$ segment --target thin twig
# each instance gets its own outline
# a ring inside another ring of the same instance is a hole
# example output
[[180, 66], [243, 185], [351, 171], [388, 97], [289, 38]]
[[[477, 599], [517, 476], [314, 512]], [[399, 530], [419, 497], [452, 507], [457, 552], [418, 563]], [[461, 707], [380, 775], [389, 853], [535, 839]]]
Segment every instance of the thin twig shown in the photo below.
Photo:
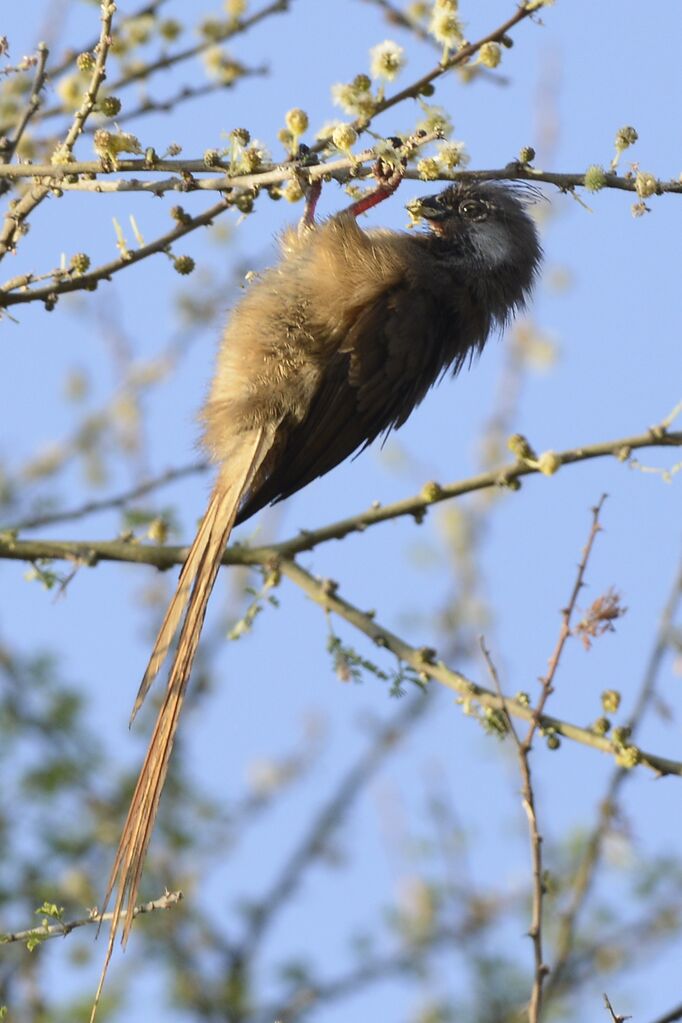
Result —
[[399, 7], [390, 0], [365, 0], [366, 3], [371, 3], [383, 11], [387, 21], [391, 26], [395, 25], [413, 34], [423, 42], [430, 44], [442, 53], [442, 47], [430, 33], [416, 20], [410, 17]]
[[[578, 920], [582, 909], [592, 888], [601, 859], [604, 841], [616, 811], [617, 797], [622, 786], [631, 775], [627, 769], [618, 766], [614, 771], [600, 800], [597, 820], [588, 838], [575, 874], [570, 902], [559, 918], [556, 942], [556, 956], [545, 992], [546, 999], [551, 998], [555, 991], [559, 991], [573, 951]], [[682, 601], [682, 558], [660, 618], [656, 636], [644, 673], [640, 692], [626, 724], [632, 737], [641, 726], [645, 713], [654, 697], [656, 684], [664, 656], [670, 645], [675, 614]]]
[[[494, 685], [502, 704], [509, 731], [513, 738], [516, 746], [522, 783], [521, 794], [523, 807], [527, 815], [531, 855], [532, 887], [532, 900], [531, 925], [528, 933], [533, 943], [534, 959], [533, 983], [528, 1008], [529, 1023], [539, 1023], [542, 1005], [543, 986], [550, 969], [544, 961], [542, 931], [544, 890], [542, 855], [542, 837], [539, 829], [529, 756], [531, 749], [527, 738], [522, 741], [515, 727], [504, 698], [497, 670], [483, 639], [480, 640], [481, 649]], [[537, 718], [532, 718], [530, 729], [535, 729]]]
[[118, 494], [105, 498], [92, 500], [74, 508], [28, 516], [2, 528], [11, 532], [20, 532], [62, 522], [77, 520], [96, 513], [121, 507], [177, 480], [206, 471], [208, 463], [200, 461], [174, 469], [170, 469], [145, 482]]
[[606, 495], [602, 496], [592, 512], [593, 519], [587, 542], [584, 548], [568, 604], [563, 610], [560, 631], [554, 650], [550, 658], [547, 674], [540, 679], [541, 691], [534, 715], [524, 740], [518, 744], [519, 759], [523, 783], [522, 794], [524, 807], [528, 818], [531, 848], [533, 885], [532, 918], [529, 934], [533, 943], [535, 964], [533, 985], [528, 1011], [529, 1023], [539, 1023], [542, 1010], [543, 986], [550, 969], [544, 960], [542, 932], [544, 887], [542, 853], [542, 838], [538, 826], [536, 806], [529, 758], [535, 733], [547, 702], [554, 689], [554, 683], [565, 645], [572, 633], [572, 619], [580, 592], [583, 587], [585, 573], [596, 538], [601, 529], [600, 514]]
[[[45, 43], [39, 43], [37, 50], [38, 54], [35, 75], [29, 98], [13, 135], [4, 146], [0, 147], [0, 153], [5, 162], [10, 163], [12, 160], [23, 135], [30, 121], [36, 114], [42, 101], [41, 93], [46, 81], [46, 64], [49, 53], [48, 48]], [[7, 191], [7, 183], [0, 183], [0, 195]]]
[[[169, 231], [151, 242], [136, 249], [127, 249], [124, 255], [99, 266], [95, 270], [76, 276], [68, 274], [44, 287], [20, 292], [8, 292], [0, 288], [0, 308], [33, 301], [44, 301], [48, 308], [52, 308], [61, 294], [82, 290], [90, 291], [95, 290], [100, 281], [110, 280], [112, 276], [124, 269], [137, 263], [151, 255], [166, 252], [174, 242], [200, 227], [210, 225], [221, 214], [231, 207], [230, 201], [224, 198], [200, 214], [178, 223]], [[26, 275], [22, 278], [16, 278], [9, 282], [9, 288], [26, 287], [31, 283], [31, 275]]]
[[606, 993], [604, 993], [603, 996], [605, 1006], [611, 1017], [613, 1023], [623, 1023], [627, 1020], [633, 1018], [628, 1015], [622, 1015], [616, 1014]]
[[[113, 914], [109, 912], [102, 914], [95, 909], [90, 912], [88, 916], [68, 921], [47, 924], [17, 932], [0, 933], [0, 944], [15, 942], [25, 942], [33, 940], [41, 941], [52, 938], [66, 936], [74, 930], [86, 926], [103, 923], [111, 920]], [[133, 907], [133, 917], [140, 915], [168, 909], [176, 905], [184, 897], [181, 891], [167, 892], [161, 898]]]
[[565, 646], [572, 633], [571, 624], [579, 594], [584, 585], [584, 576], [596, 537], [601, 530], [599, 521], [600, 513], [606, 498], [604, 493], [592, 511], [593, 520], [588, 540], [583, 550], [576, 577], [567, 606], [561, 611], [562, 621], [560, 631], [556, 644], [548, 663], [548, 672], [540, 679], [541, 689], [540, 697], [536, 707], [536, 719], [532, 722], [523, 744], [527, 752], [530, 752], [535, 732], [547, 701], [552, 692], [555, 678]]

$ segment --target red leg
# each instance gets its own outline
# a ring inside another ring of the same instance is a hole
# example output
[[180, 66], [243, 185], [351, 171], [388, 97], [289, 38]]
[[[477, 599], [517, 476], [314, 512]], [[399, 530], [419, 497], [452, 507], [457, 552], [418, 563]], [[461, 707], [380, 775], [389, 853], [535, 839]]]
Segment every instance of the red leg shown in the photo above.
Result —
[[349, 206], [346, 211], [356, 217], [383, 201], [394, 193], [402, 180], [404, 168], [402, 165], [389, 168], [380, 158], [375, 164], [374, 173], [379, 182], [378, 187]]
[[300, 229], [310, 228], [315, 226], [315, 214], [316, 206], [320, 196], [322, 187], [322, 183], [320, 177], [309, 186], [306, 192], [304, 211], [299, 226]]

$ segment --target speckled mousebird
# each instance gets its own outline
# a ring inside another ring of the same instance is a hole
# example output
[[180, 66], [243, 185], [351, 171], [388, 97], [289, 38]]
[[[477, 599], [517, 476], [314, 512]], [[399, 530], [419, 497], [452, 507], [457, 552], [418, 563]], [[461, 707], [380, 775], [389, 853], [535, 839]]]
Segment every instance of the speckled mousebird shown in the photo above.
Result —
[[124, 911], [123, 942], [129, 934], [135, 900], [184, 697], [211, 592], [231, 529], [267, 504], [286, 498], [389, 430], [400, 427], [446, 370], [456, 374], [471, 355], [480, 352], [493, 329], [502, 327], [527, 300], [540, 264], [541, 251], [534, 224], [527, 211], [528, 193], [517, 187], [474, 182], [453, 184], [438, 194], [410, 202], [407, 209], [431, 230], [420, 232], [360, 228], [356, 217], [387, 196], [396, 185], [384, 185], [326, 221], [314, 223], [315, 194], [300, 225], [282, 234], [280, 261], [255, 279], [232, 311], [221, 339], [214, 376], [201, 415], [204, 448], [217, 467], [217, 479], [164, 619], [133, 709], [135, 715], [180, 630], [163, 700], [128, 813], [109, 882], [107, 900], [116, 888], [111, 932], [101, 988], [120, 917]]

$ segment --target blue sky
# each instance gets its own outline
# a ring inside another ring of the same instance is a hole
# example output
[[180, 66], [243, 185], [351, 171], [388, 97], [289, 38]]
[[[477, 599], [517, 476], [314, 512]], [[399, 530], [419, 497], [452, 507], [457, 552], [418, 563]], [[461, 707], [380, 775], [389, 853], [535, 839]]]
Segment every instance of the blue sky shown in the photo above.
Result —
[[[613, 191], [583, 197], [589, 208], [547, 186], [548, 207], [542, 214], [546, 272], [529, 316], [556, 345], [557, 359], [548, 371], [529, 374], [512, 427], [540, 450], [566, 448], [641, 432], [664, 417], [682, 396], [679, 283], [680, 195], [651, 198], [651, 214], [634, 219], [631, 194]], [[493, 614], [489, 634], [508, 692], [533, 689], [552, 647], [594, 503], [605, 491], [604, 527], [588, 574], [590, 599], [612, 585], [622, 593], [628, 616], [587, 655], [576, 641], [567, 652], [550, 712], [582, 724], [598, 716], [600, 690], [617, 687], [632, 704], [680, 553], [680, 483], [602, 459], [526, 481], [520, 492], [503, 498], [488, 519], [480, 555]], [[669, 8], [625, 2], [616, 6], [560, 2], [543, 13], [543, 27], [526, 22], [514, 30], [514, 48], [504, 53], [505, 88], [484, 80], [465, 88], [453, 74], [439, 82], [435, 100], [448, 110], [475, 168], [502, 167], [525, 145], [536, 146], [539, 167], [572, 172], [611, 161], [616, 130], [632, 123], [640, 142], [621, 159], [667, 180], [682, 172], [679, 43]], [[287, 584], [279, 611], [263, 613], [253, 634], [219, 654], [220, 686], [182, 724], [196, 777], [210, 789], [236, 797], [252, 760], [289, 749], [313, 709], [328, 721], [327, 749], [313, 781], [207, 885], [198, 897], [221, 910], [266, 881], [277, 865], [272, 845], [286, 847], [367, 735], [362, 722], [395, 709], [378, 683], [343, 687], [331, 673], [323, 615]], [[395, 894], [406, 865], [393, 863], [376, 819], [386, 791], [409, 820], [419, 821], [428, 765], [439, 764], [471, 841], [474, 875], [518, 884], [526, 869], [527, 850], [513, 764], [446, 696], [360, 803], [343, 841], [356, 852], [351, 870], [337, 878], [317, 868], [294, 911], [271, 938], [272, 956], [312, 930], [330, 964], [342, 951], [346, 930], [362, 925], [367, 891], [381, 904]], [[68, 370], [88, 375], [92, 409], [109, 399], [115, 380], [111, 330], [120, 325], [142, 361], [165, 349], [179, 329], [173, 294], [179, 282], [166, 259], [156, 256], [91, 294], [62, 301], [52, 315], [26, 305], [1, 324], [0, 453], [15, 469], [49, 443], [69, 435], [79, 413], [62, 396]], [[224, 144], [225, 132], [242, 125], [278, 154], [276, 135], [289, 108], [303, 106], [314, 126], [338, 115], [329, 87], [368, 69], [368, 49], [390, 35], [410, 48], [402, 85], [434, 66], [433, 52], [386, 26], [375, 6], [355, 0], [295, 0], [289, 15], [268, 20], [229, 48], [245, 64], [269, 63], [271, 74], [132, 126], [146, 147], [180, 143], [187, 158]], [[131, 763], [141, 754], [125, 725], [150, 642], [137, 601], [142, 587], [156, 580], [152, 570], [107, 565], [80, 573], [61, 601], [25, 581], [23, 565], [1, 563], [1, 629], [22, 649], [51, 645], [63, 653], [65, 668], [92, 695], [92, 715], [107, 745]], [[472, 371], [439, 386], [396, 438], [341, 467], [241, 533], [280, 537], [416, 492], [427, 479], [456, 480], [477, 470], [479, 429], [490, 415], [506, 352], [504, 340], [492, 340]], [[431, 620], [450, 589], [444, 511], [417, 530], [412, 522], [396, 521], [301, 558], [310, 571], [339, 580], [344, 595], [416, 644], [448, 642]], [[132, 212], [146, 240], [167, 228], [172, 202], [127, 194], [109, 197], [71, 196], [42, 205], [9, 273], [53, 267], [63, 253], [86, 250], [96, 263], [114, 254], [113, 216], [126, 226]], [[195, 458], [195, 421], [212, 364], [216, 327], [193, 342], [177, 378], [149, 400], [145, 461], [151, 475]], [[591, 817], [612, 765], [603, 755], [564, 743], [560, 755], [536, 754], [542, 822], [554, 838]], [[259, 268], [274, 258], [273, 237], [299, 210], [264, 200], [246, 221], [227, 213], [231, 245], [195, 233], [175, 247], [228, 281], [233, 268]], [[679, 854], [678, 781], [653, 782], [642, 770], [628, 786], [634, 855], [657, 849]], [[608, 989], [622, 1011], [652, 1018], [675, 1002], [678, 945]], [[49, 5], [32, 0], [1, 12], [0, 33], [9, 37], [13, 59], [33, 49]], [[182, 537], [188, 538], [208, 492], [207, 479], [192, 477], [162, 492], [159, 506], [177, 505]], [[366, 223], [401, 229], [406, 223], [405, 202], [429, 187], [406, 181], [397, 196], [374, 211]], [[110, 514], [40, 532], [44, 536], [110, 538], [119, 528], [118, 516]], [[513, 4], [460, 4], [470, 38], [508, 18]], [[67, 4], [61, 44], [96, 35], [97, 9], [87, 4]], [[640, 744], [678, 757], [679, 724], [649, 721]], [[374, 127], [387, 135], [412, 128], [415, 113], [410, 105], [386, 112]], [[402, 1010], [397, 984], [361, 1006], [389, 1017]], [[65, 506], [77, 505], [86, 495], [75, 465], [60, 485]], [[676, 710], [679, 681], [669, 660], [661, 676], [663, 699]], [[113, 493], [135, 481], [128, 466], [118, 463], [101, 493]], [[336, 184], [325, 187], [320, 213], [329, 214], [348, 202]], [[646, 465], [672, 465], [676, 454], [642, 452]], [[160, 78], [156, 92], [174, 91], [186, 70]], [[200, 211], [211, 200], [201, 194], [181, 198], [188, 211]], [[220, 579], [213, 614], [229, 600], [229, 580]], [[598, 986], [584, 1009], [597, 1019], [602, 1012]], [[319, 1014], [328, 1023], [347, 1017], [341, 1006]], [[484, 665], [463, 666], [483, 682]]]

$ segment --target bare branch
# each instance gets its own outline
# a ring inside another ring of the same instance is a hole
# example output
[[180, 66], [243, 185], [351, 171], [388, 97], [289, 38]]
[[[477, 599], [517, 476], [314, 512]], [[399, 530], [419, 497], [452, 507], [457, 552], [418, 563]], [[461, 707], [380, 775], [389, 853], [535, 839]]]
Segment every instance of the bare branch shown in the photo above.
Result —
[[616, 1014], [606, 993], [604, 993], [603, 997], [605, 1005], [611, 1017], [613, 1023], [625, 1023], [625, 1021], [633, 1017], [629, 1016]]
[[[586, 842], [585, 848], [576, 871], [571, 898], [566, 910], [559, 916], [556, 943], [556, 957], [546, 989], [547, 1000], [560, 989], [574, 946], [578, 920], [593, 885], [601, 860], [604, 841], [616, 812], [618, 795], [622, 786], [631, 775], [630, 770], [620, 767], [614, 771], [600, 800], [597, 820]], [[665, 654], [670, 646], [674, 617], [682, 601], [682, 564], [681, 560], [670, 592], [666, 600], [660, 618], [656, 637], [645, 670], [639, 695], [626, 723], [632, 737], [640, 727], [655, 694], [656, 685]]]
[[597, 534], [600, 530], [599, 517], [605, 498], [604, 494], [593, 511], [593, 520], [588, 539], [584, 548], [568, 603], [562, 613], [561, 627], [555, 648], [550, 658], [548, 672], [540, 679], [541, 693], [525, 739], [520, 741], [514, 729], [522, 781], [522, 801], [528, 820], [532, 873], [532, 914], [529, 935], [533, 943], [534, 957], [534, 976], [528, 1011], [529, 1023], [539, 1023], [542, 1011], [544, 984], [550, 970], [544, 959], [543, 944], [543, 906], [545, 890], [542, 851], [542, 836], [539, 829], [530, 758], [534, 737], [547, 702], [554, 689], [554, 682], [566, 643], [571, 634], [571, 624], [579, 593], [583, 586], [585, 573]]
[[[38, 53], [36, 70], [30, 96], [12, 137], [4, 146], [0, 143], [0, 155], [5, 162], [10, 163], [25, 131], [30, 121], [36, 114], [42, 101], [41, 93], [46, 81], [46, 64], [49, 53], [46, 43], [40, 43], [37, 49]], [[0, 195], [4, 194], [8, 188], [7, 182], [0, 182]]]
[[106, 498], [91, 500], [75, 508], [28, 516], [4, 528], [11, 532], [20, 532], [62, 522], [73, 521], [104, 511], [122, 507], [168, 484], [188, 476], [203, 472], [208, 468], [208, 463], [200, 461], [175, 469], [170, 469], [147, 481], [119, 494]]

